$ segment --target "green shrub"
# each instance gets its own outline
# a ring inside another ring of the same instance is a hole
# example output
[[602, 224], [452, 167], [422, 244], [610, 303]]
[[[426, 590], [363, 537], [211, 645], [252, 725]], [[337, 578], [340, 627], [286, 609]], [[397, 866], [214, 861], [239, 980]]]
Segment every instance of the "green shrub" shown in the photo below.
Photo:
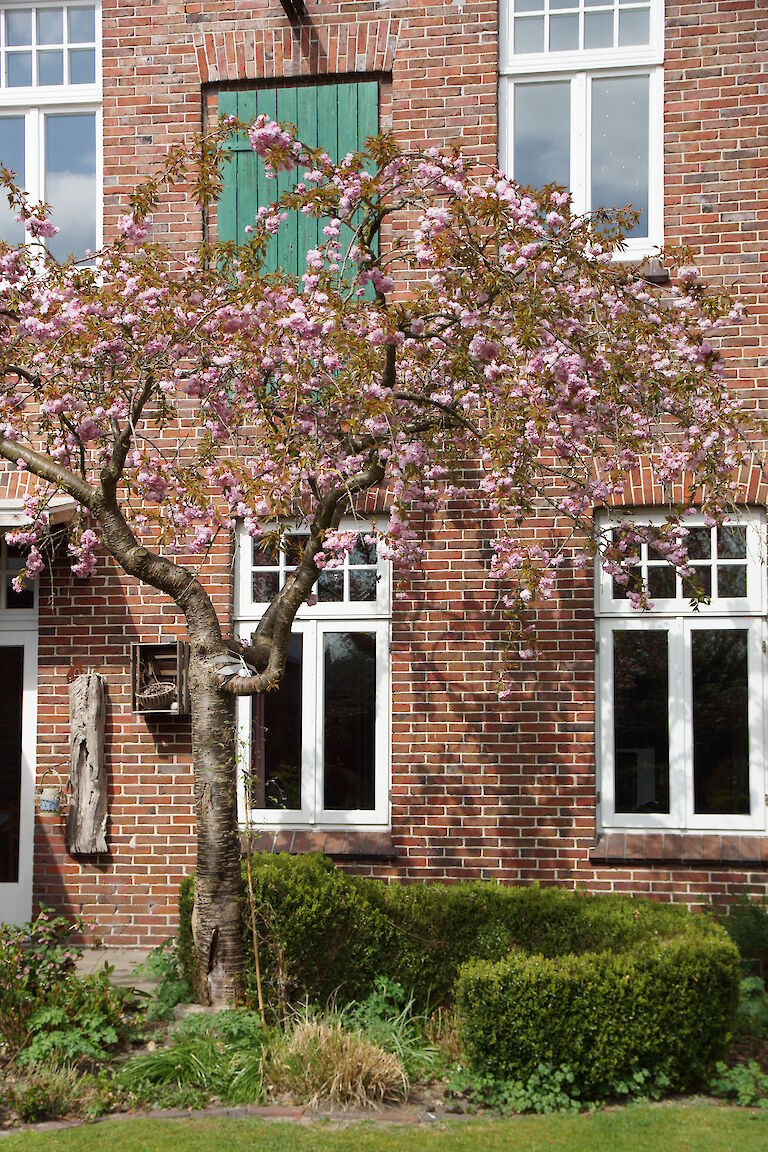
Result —
[[127, 989], [115, 987], [110, 980], [109, 969], [81, 979], [70, 975], [51, 991], [29, 1019], [27, 1036], [23, 1048], [17, 1053], [16, 1062], [23, 1065], [57, 1061], [73, 1062], [86, 1058], [95, 1061], [106, 1059], [112, 1050], [134, 1038], [139, 1032], [139, 1023], [132, 1009], [132, 995]]
[[768, 1108], [768, 1073], [763, 1071], [756, 1060], [751, 1060], [746, 1064], [739, 1063], [729, 1066], [720, 1061], [716, 1066], [716, 1074], [709, 1085], [712, 1094], [729, 1100], [743, 1107], [755, 1107]]
[[193, 995], [192, 989], [182, 969], [180, 958], [178, 941], [172, 938], [165, 941], [152, 950], [147, 958], [134, 969], [133, 976], [149, 975], [158, 982], [151, 992], [146, 1013], [148, 1021], [169, 1020], [173, 1018], [175, 1006], [191, 1002]]
[[718, 920], [736, 943], [747, 970], [755, 971], [764, 978], [768, 978], [768, 898], [751, 898], [745, 890], [737, 903], [715, 910]]
[[111, 1049], [134, 1037], [138, 1027], [130, 993], [111, 984], [108, 970], [81, 979], [75, 973], [75, 963], [79, 950], [71, 946], [69, 937], [78, 924], [43, 910], [33, 922], [19, 927], [0, 926], [0, 1058], [22, 1065], [104, 1059]]
[[474, 960], [461, 969], [456, 989], [460, 1034], [470, 1066], [497, 1079], [526, 1081], [541, 1065], [570, 1068], [583, 1099], [599, 1099], [611, 1094], [613, 1085], [630, 1077], [640, 1067], [652, 1078], [664, 1077], [675, 1090], [704, 1084], [715, 1063], [727, 1050], [738, 998], [739, 959], [737, 951], [722, 931], [703, 918], [690, 918], [675, 937], [642, 940], [628, 951], [601, 951], [555, 957], [515, 950], [501, 962]]
[[[366, 999], [379, 975], [413, 993], [416, 1010], [450, 1004], [460, 965], [473, 958], [501, 960], [514, 945], [548, 956], [606, 948], [621, 952], [643, 940], [676, 935], [692, 916], [685, 908], [614, 896], [587, 896], [553, 888], [513, 888], [480, 881], [454, 884], [390, 884], [346, 874], [320, 855], [276, 855], [255, 856], [253, 872], [261, 959], [268, 1006], [275, 1010], [304, 999], [322, 1005], [335, 996], [341, 1004]], [[195, 963], [191, 931], [192, 877], [181, 884], [179, 954], [187, 978], [194, 987]], [[255, 1000], [249, 914], [243, 917], [249, 1000]], [[243, 908], [247, 908], [247, 885], [243, 883]]]
[[499, 1080], [492, 1076], [461, 1067], [455, 1071], [448, 1084], [448, 1095], [461, 1097], [467, 1101], [471, 1110], [481, 1108], [503, 1113], [519, 1113], [532, 1112], [540, 1114], [579, 1111], [583, 1106], [572, 1070], [567, 1065], [554, 1070], [546, 1065], [542, 1065], [524, 1081], [516, 1080]]
[[19, 926], [0, 924], [0, 1056], [11, 1057], [29, 1041], [31, 1019], [47, 1003], [59, 986], [73, 975], [78, 951], [69, 944], [69, 937], [77, 924], [43, 909], [33, 922]]
[[757, 976], [750, 976], [741, 980], [740, 987], [739, 1005], [736, 1020], [736, 1033], [743, 1036], [751, 1036], [764, 1040], [768, 1040], [768, 993], [762, 980]]

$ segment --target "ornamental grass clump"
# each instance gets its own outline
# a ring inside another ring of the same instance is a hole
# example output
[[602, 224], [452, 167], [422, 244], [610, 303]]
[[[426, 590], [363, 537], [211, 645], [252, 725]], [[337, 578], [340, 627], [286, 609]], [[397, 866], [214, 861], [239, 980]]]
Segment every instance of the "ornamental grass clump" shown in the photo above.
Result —
[[315, 1107], [322, 1103], [363, 1107], [405, 1100], [408, 1094], [409, 1082], [404, 1067], [396, 1056], [368, 1040], [361, 1031], [347, 1031], [341, 1019], [299, 1017], [286, 1035], [285, 1042], [274, 1054], [269, 1073], [273, 1089], [277, 1093], [285, 1092], [298, 1101]]

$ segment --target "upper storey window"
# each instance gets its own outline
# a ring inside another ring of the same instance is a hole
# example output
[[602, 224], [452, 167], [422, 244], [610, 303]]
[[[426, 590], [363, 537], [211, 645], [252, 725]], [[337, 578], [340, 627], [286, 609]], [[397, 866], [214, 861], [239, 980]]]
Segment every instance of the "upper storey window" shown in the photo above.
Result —
[[651, 46], [655, 29], [652, 25], [652, 0], [512, 0], [513, 19], [511, 29], [511, 53], [516, 56], [539, 54], [551, 55], [571, 51], [610, 50]]
[[[0, 163], [16, 174], [16, 179], [33, 200], [50, 202], [59, 233], [45, 244], [59, 260], [72, 255], [81, 259], [101, 242], [101, 64], [100, 7], [92, 3], [0, 4]], [[12, 243], [22, 243], [25, 233], [2, 196], [0, 203], [0, 237]]]
[[644, 257], [661, 244], [663, 235], [663, 0], [502, 0], [502, 27], [500, 53], [500, 161], [517, 182], [535, 187], [555, 182], [569, 189], [576, 213], [630, 205], [640, 215], [627, 240], [627, 257]]

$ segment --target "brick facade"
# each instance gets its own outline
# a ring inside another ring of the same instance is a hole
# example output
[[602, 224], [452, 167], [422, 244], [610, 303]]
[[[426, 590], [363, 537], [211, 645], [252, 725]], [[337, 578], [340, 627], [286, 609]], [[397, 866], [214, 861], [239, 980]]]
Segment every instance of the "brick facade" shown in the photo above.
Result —
[[[319, 848], [370, 874], [413, 879], [489, 878], [511, 883], [541, 882], [649, 894], [661, 899], [729, 898], [745, 886], [766, 891], [768, 839], [764, 836], [610, 834], [596, 841], [594, 698], [595, 633], [591, 574], [561, 574], [555, 600], [542, 621], [542, 660], [522, 675], [516, 693], [501, 705], [496, 696], [501, 626], [487, 574], [489, 526], [473, 508], [455, 505], [429, 530], [427, 560], [395, 607], [393, 625], [392, 833], [269, 833], [263, 847], [293, 850]], [[310, 27], [292, 28], [278, 0], [154, 0], [150, 3], [103, 0], [104, 230], [108, 238], [132, 188], [171, 146], [198, 129], [221, 84], [323, 75], [381, 74], [389, 83], [381, 121], [406, 142], [440, 145], [457, 140], [477, 158], [492, 164], [497, 152], [497, 6], [495, 0], [307, 0]], [[90, 583], [74, 579], [63, 562], [54, 569], [51, 594], [41, 589], [38, 771], [68, 763], [67, 675], [72, 668], [91, 667], [106, 676], [108, 688], [109, 855], [81, 862], [66, 855], [61, 820], [37, 815], [34, 898], [86, 917], [107, 943], [157, 943], [175, 930], [177, 882], [195, 865], [189, 719], [158, 720], [130, 714], [130, 642], [184, 633], [172, 607], [122, 575], [106, 558]], [[749, 404], [764, 400], [768, 383], [768, 178], [767, 12], [760, 0], [668, 0], [665, 13], [665, 239], [688, 244], [707, 281], [732, 287], [749, 307], [749, 316], [728, 347], [730, 373]], [[232, 613], [232, 556], [223, 545], [207, 565], [206, 579], [224, 620]], [[179, 197], [161, 222], [181, 247], [200, 233], [201, 222]], [[644, 504], [650, 497], [639, 477], [629, 499]], [[744, 478], [751, 499], [765, 499], [756, 479]]]

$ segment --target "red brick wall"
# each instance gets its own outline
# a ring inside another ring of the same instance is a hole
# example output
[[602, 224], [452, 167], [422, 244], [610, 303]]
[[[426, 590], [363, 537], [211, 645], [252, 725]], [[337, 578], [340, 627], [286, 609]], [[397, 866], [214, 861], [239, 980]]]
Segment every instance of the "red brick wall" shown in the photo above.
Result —
[[[591, 577], [562, 575], [555, 602], [542, 623], [543, 659], [522, 675], [514, 696], [502, 706], [495, 695], [501, 635], [493, 588], [486, 579], [489, 526], [470, 508], [455, 506], [433, 530], [425, 566], [396, 607], [393, 628], [392, 859], [348, 859], [349, 866], [381, 875], [415, 878], [483, 877], [633, 891], [694, 902], [710, 895], [729, 896], [747, 884], [765, 889], [768, 843], [757, 838], [611, 837], [595, 849], [594, 638]], [[104, 123], [105, 223], [108, 235], [131, 187], [177, 142], [199, 127], [219, 83], [332, 72], [391, 70], [391, 124], [401, 140], [438, 145], [461, 138], [468, 151], [491, 163], [496, 156], [497, 34], [496, 0], [307, 2], [313, 30], [295, 37], [278, 1], [160, 0], [152, 5], [104, 0]], [[157, 942], [174, 930], [176, 883], [195, 861], [188, 720], [155, 721], [130, 714], [129, 644], [180, 630], [174, 611], [104, 561], [94, 582], [84, 583], [57, 567], [53, 603], [43, 602], [40, 621], [40, 770], [67, 765], [67, 673], [74, 660], [104, 673], [108, 684], [109, 857], [81, 864], [66, 857], [59, 820], [37, 820], [36, 898], [86, 915], [107, 942]], [[668, 241], [685, 241], [710, 280], [732, 286], [750, 307], [750, 316], [728, 349], [732, 374], [750, 401], [762, 398], [766, 382], [766, 338], [768, 91], [759, 71], [768, 46], [768, 16], [760, 0], [668, 0], [665, 95], [665, 230]], [[179, 195], [162, 223], [182, 246], [200, 233], [200, 221]], [[221, 612], [230, 612], [230, 554], [222, 546], [207, 571]]]

